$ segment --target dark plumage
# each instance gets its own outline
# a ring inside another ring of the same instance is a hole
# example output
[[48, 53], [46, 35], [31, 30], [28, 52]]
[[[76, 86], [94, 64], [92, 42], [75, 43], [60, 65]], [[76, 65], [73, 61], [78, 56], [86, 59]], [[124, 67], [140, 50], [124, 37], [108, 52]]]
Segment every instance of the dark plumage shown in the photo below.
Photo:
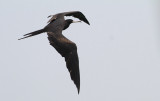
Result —
[[77, 48], [76, 44], [68, 39], [64, 36], [62, 35], [62, 31], [66, 29], [70, 26], [71, 23], [79, 22], [81, 21], [74, 21], [71, 19], [64, 20], [64, 16], [72, 16], [77, 18], [81, 20], [90, 25], [88, 21], [82, 13], [78, 11], [71, 11], [73, 12], [69, 12], [59, 13], [55, 15], [50, 15], [51, 19], [47, 22], [50, 23], [45, 27], [42, 29], [26, 34], [25, 34], [23, 38], [17, 39], [19, 40], [33, 36], [37, 35], [44, 32], [47, 32], [49, 43], [50, 41], [50, 45], [54, 47], [59, 54], [61, 54], [61, 56], [65, 58], [66, 64], [67, 67], [70, 74], [71, 78], [74, 82], [77, 88], [79, 94], [80, 86], [80, 78], [79, 65], [79, 61], [77, 52]]

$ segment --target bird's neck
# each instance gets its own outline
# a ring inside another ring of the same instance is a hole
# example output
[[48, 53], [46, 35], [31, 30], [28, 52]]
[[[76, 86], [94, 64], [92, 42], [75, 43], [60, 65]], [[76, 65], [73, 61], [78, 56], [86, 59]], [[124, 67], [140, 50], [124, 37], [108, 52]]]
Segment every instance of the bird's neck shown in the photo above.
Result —
[[63, 29], [63, 30], [67, 29], [70, 25], [72, 23], [68, 23], [66, 21]]

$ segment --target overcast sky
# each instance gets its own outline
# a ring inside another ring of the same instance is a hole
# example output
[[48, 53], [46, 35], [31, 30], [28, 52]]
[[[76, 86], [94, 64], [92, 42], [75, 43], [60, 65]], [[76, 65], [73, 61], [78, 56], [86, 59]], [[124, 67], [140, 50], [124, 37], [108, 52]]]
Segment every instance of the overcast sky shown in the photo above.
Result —
[[[159, 17], [160, 11], [158, 7], [160, 6], [158, 0], [81, 0], [78, 1], [74, 0], [8, 0], [0, 0], [0, 13], [1, 11], [0, 20], [0, 67], [0, 101], [160, 101], [160, 48]], [[84, 23], [80, 23], [72, 24], [63, 34], [68, 38], [77, 44], [80, 65], [81, 85], [80, 94], [78, 95], [77, 90], [73, 82], [71, 81], [69, 73], [66, 67], [64, 59], [59, 55], [53, 47], [49, 45], [46, 33], [20, 41], [17, 39], [28, 33], [42, 28], [47, 25], [47, 16], [53, 14], [66, 11], [76, 11], [81, 11], [89, 21], [91, 25], [89, 26]]]

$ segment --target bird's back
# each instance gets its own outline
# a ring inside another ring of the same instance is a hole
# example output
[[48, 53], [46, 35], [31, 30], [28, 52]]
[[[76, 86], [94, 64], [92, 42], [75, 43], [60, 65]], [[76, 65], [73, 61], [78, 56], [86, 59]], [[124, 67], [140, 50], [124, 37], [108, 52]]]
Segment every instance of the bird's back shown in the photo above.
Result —
[[65, 22], [64, 18], [58, 18], [54, 20], [48, 24], [45, 28], [46, 30], [47, 28], [47, 32], [52, 32], [56, 34], [57, 33], [62, 32], [63, 28], [64, 28]]

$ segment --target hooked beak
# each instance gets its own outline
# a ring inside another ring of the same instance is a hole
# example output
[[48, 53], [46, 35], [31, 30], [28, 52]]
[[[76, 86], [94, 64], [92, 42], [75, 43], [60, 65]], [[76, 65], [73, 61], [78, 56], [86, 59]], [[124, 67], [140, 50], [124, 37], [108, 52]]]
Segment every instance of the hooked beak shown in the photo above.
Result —
[[77, 23], [82, 21], [72, 21], [72, 23]]

